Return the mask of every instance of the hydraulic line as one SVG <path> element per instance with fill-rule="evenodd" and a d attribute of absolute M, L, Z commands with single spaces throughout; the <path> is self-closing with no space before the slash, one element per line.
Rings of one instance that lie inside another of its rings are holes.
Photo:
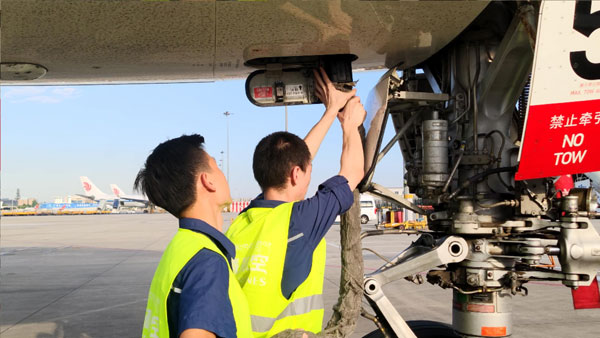
<path fill-rule="evenodd" d="M 390 260 L 385 257 L 374 250 L 369 248 L 365 248 L 367 247 L 363 248 L 362 249 L 362 250 L 370 252 L 374 254 L 379 258 L 383 260 L 387 263 L 389 264 L 393 264 Z"/>
<path fill-rule="evenodd" d="M 450 63 L 451 73 L 454 81 L 459 85 L 462 90 L 462 92 L 467 94 L 467 105 L 464 109 L 464 111 L 451 122 L 450 121 L 450 126 L 456 123 L 470 111 L 471 107 L 471 91 L 472 87 L 469 82 L 469 90 L 467 90 L 460 80 L 456 75 L 457 74 L 456 67 L 456 49 L 454 49 L 452 53 Z"/>
<path fill-rule="evenodd" d="M 504 149 L 506 139 L 504 135 L 500 131 L 496 129 L 489 132 L 485 137 L 491 139 L 493 144 L 493 140 L 491 137 L 494 133 L 498 134 L 500 136 L 501 140 L 501 144 L 496 156 L 497 168 L 501 165 L 502 153 Z M 510 191 L 514 191 L 514 187 L 511 186 L 505 182 L 501 174 L 497 172 L 497 176 L 502 185 Z"/>
<path fill-rule="evenodd" d="M 446 192 L 453 177 L 463 157 L 465 149 L 465 146 L 463 142 L 460 147 L 459 156 L 447 180 L 442 190 L 442 194 Z"/>
<path fill-rule="evenodd" d="M 507 201 L 502 201 L 495 203 L 489 204 L 485 204 L 477 203 L 478 206 L 487 209 L 496 207 L 501 206 L 514 206 L 512 207 L 519 206 L 520 204 L 520 202 L 516 200 L 505 200 Z"/>
<path fill-rule="evenodd" d="M 473 79 L 473 83 L 472 87 L 473 91 L 473 113 L 474 111 L 473 118 L 473 131 L 474 151 L 476 155 L 478 152 L 478 140 L 477 136 L 478 124 L 477 120 L 478 114 L 478 105 L 477 90 L 477 86 L 480 70 L 480 47 L 478 43 L 476 46 L 476 69 L 475 78 Z M 468 69 L 470 69 L 470 63 L 469 61 Z M 468 54 L 469 59 L 470 61 L 470 54 Z M 469 50 L 467 47 L 467 53 Z"/>

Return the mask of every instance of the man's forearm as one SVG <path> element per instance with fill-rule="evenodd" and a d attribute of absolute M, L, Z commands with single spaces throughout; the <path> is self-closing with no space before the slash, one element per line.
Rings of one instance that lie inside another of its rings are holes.
<path fill-rule="evenodd" d="M 311 159 L 314 159 L 322 142 L 324 138 L 331 126 L 337 115 L 337 112 L 327 110 L 319 121 L 309 132 L 306 136 L 304 140 L 308 147 L 311 154 Z"/>
<path fill-rule="evenodd" d="M 341 163 L 340 174 L 346 178 L 351 189 L 353 191 L 364 176 L 364 155 L 361 137 L 357 127 L 350 130 L 343 129 L 343 146 L 341 158 Z"/>

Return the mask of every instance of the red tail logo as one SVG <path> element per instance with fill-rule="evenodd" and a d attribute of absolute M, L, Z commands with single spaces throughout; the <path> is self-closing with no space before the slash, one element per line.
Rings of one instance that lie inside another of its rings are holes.
<path fill-rule="evenodd" d="M 120 192 L 119 189 L 115 188 L 113 188 L 113 191 L 116 196 L 120 196 Z"/>
<path fill-rule="evenodd" d="M 85 191 L 88 192 L 91 190 L 91 185 L 87 182 L 83 182 L 83 186 Z"/>

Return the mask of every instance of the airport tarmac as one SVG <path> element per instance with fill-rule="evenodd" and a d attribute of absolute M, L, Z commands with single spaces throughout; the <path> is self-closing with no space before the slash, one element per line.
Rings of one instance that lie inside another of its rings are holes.
<path fill-rule="evenodd" d="M 161 254 L 177 228 L 177 219 L 167 214 L 138 214 L 130 215 L 51 216 L 3 217 L 1 221 L 0 257 L 1 261 L 1 277 L 0 297 L 1 307 L 0 334 L 1 338 L 32 338 L 69 337 L 86 338 L 109 337 L 140 337 L 149 285 Z M 549 282 L 527 283 L 530 296 L 513 298 L 514 337 L 567 337 L 594 338 L 600 335 L 600 309 L 573 311 L 570 290 L 559 283 Z M 419 286 L 403 280 L 386 285 L 383 290 L 406 320 L 424 319 L 451 323 L 451 292 L 426 283 Z M 328 244 L 325 289 L 325 321 L 329 319 L 332 307 L 337 300 L 340 270 L 339 225 L 335 224 L 327 235 Z M 362 244 L 390 258 L 408 245 L 416 236 L 393 236 L 368 237 Z M 353 337 L 361 337 L 376 328 L 373 323 L 360 317 Z M 381 264 L 381 260 L 371 253 L 365 253 L 365 271 L 372 271 Z M 224 215 L 226 227 L 236 214 Z M 373 228 L 373 224 L 366 224 L 364 229 Z"/>

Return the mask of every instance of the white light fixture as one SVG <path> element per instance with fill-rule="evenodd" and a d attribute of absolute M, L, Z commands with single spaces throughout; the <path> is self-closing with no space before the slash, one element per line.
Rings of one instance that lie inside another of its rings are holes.
<path fill-rule="evenodd" d="M 0 63 L 0 80 L 5 81 L 25 81 L 34 80 L 38 79 L 42 77 L 47 73 L 47 69 L 40 65 L 28 63 Z"/>

